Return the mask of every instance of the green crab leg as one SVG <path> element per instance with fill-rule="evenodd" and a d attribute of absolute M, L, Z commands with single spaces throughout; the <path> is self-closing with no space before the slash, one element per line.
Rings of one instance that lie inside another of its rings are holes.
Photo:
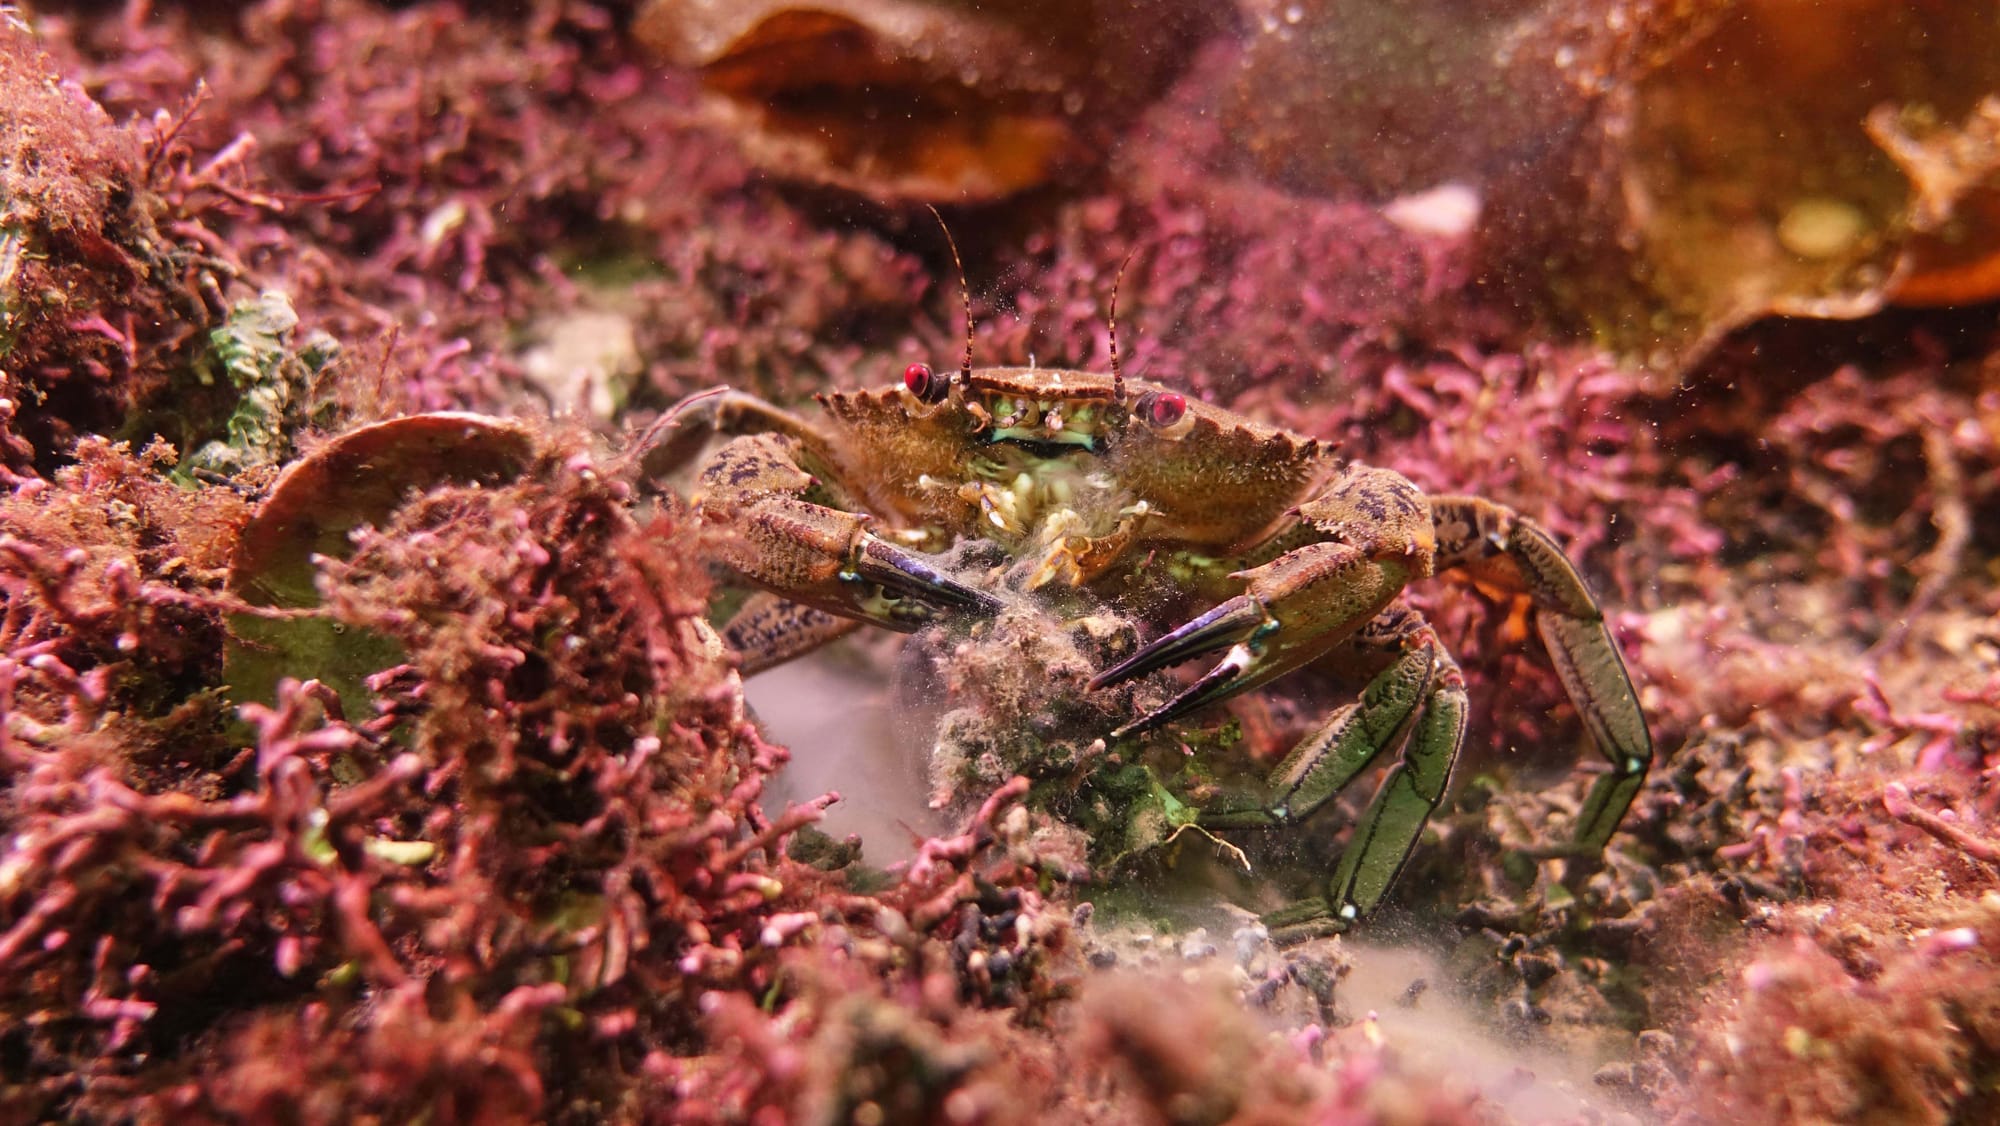
<path fill-rule="evenodd" d="M 1571 845 L 1577 853 L 1596 853 L 1605 847 L 1644 783 L 1655 752 L 1631 678 L 1598 604 L 1571 561 L 1548 533 L 1513 510 L 1475 496 L 1432 497 L 1431 508 L 1437 533 L 1436 570 L 1460 568 L 1477 580 L 1530 595 L 1536 609 L 1535 624 L 1559 676 L 1598 749 L 1613 768 L 1596 781 L 1579 810 Z"/>
<path fill-rule="evenodd" d="M 1260 807 L 1209 812 L 1200 818 L 1203 828 L 1274 828 L 1296 824 L 1328 803 L 1387 750 L 1400 747 L 1400 758 L 1389 770 L 1359 822 L 1322 896 L 1296 904 L 1270 918 L 1275 934 L 1288 938 L 1344 930 L 1373 911 L 1394 883 L 1445 794 L 1463 742 L 1468 702 L 1462 674 L 1427 622 L 1413 611 L 1398 607 L 1376 618 L 1354 640 L 1359 646 L 1395 645 L 1394 661 L 1371 681 L 1357 703 L 1343 707 L 1292 750 L 1271 775 L 1272 801 Z"/>
<path fill-rule="evenodd" d="M 768 591 L 759 591 L 751 595 L 721 629 L 724 641 L 736 656 L 739 671 L 745 678 L 809 653 L 858 629 L 863 623 L 858 619 L 838 616 L 817 608 L 788 600 Z"/>

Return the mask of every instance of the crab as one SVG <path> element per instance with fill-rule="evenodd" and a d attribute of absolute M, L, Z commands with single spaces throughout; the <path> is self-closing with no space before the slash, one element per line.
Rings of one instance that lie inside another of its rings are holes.
<path fill-rule="evenodd" d="M 889 388 L 822 393 L 813 419 L 734 390 L 708 391 L 673 409 L 652 463 L 700 462 L 693 504 L 704 523 L 724 528 L 723 564 L 761 589 L 723 627 L 747 674 L 803 654 L 865 623 L 906 632 L 955 617 L 993 615 L 1015 598 L 1074 588 L 1150 621 L 1165 607 L 1208 606 L 1092 678 L 1092 692 L 1211 653 L 1221 659 L 1177 694 L 1107 733 L 1114 745 L 1312 664 L 1371 677 L 1358 699 L 1337 709 L 1282 758 L 1259 801 L 1196 811 L 1202 829 L 1263 829 L 1296 825 L 1320 809 L 1387 752 L 1397 752 L 1321 893 L 1283 911 L 1283 925 L 1338 932 L 1365 918 L 1384 900 L 1448 789 L 1469 721 L 1464 675 L 1430 624 L 1398 598 L 1406 585 L 1451 570 L 1529 598 L 1536 626 L 1565 688 L 1608 766 L 1587 792 L 1565 851 L 1592 856 L 1604 849 L 1644 782 L 1654 751 L 1634 687 L 1599 603 L 1554 537 L 1514 509 L 1474 496 L 1428 496 L 1402 474 L 1336 457 L 1330 445 L 1120 373 L 1114 336 L 1111 374 L 1032 367 L 972 369 L 970 349 L 956 374 L 915 363 Z M 968 582 L 941 554 L 969 537 L 993 541 L 1020 562 L 1011 588 Z"/>

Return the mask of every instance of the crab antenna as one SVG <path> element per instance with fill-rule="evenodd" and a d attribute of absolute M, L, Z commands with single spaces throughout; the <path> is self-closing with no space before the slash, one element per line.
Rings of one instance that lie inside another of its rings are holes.
<path fill-rule="evenodd" d="M 1113 396 L 1115 401 L 1123 403 L 1125 395 L 1124 381 L 1118 353 L 1116 312 L 1118 295 L 1124 274 L 1136 252 L 1134 247 L 1124 258 L 1115 277 L 1109 311 L 1109 344 L 1111 373 L 1113 378 Z"/>
<path fill-rule="evenodd" d="M 927 204 L 943 231 L 957 270 L 961 291 L 961 299 L 966 331 L 960 375 L 962 383 L 969 384 L 971 374 L 974 336 L 974 325 L 965 269 L 954 239 L 941 213 L 936 206 Z"/>

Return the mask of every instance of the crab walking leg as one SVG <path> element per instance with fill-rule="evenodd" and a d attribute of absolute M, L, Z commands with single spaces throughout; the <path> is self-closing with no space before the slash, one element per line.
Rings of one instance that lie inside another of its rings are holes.
<path fill-rule="evenodd" d="M 1462 674 L 1426 621 L 1414 611 L 1396 607 L 1375 619 L 1355 640 L 1358 645 L 1396 647 L 1395 659 L 1367 686 L 1358 702 L 1345 706 L 1300 742 L 1271 774 L 1271 803 L 1262 807 L 1210 812 L 1200 819 L 1204 828 L 1276 828 L 1302 821 L 1333 799 L 1387 750 L 1400 748 L 1400 760 L 1389 770 L 1360 821 L 1327 887 L 1327 896 L 1292 906 L 1274 920 L 1284 928 L 1344 929 L 1373 910 L 1393 884 L 1446 791 L 1463 742 L 1468 704 Z"/>
<path fill-rule="evenodd" d="M 831 446 L 827 438 L 814 427 L 757 396 L 720 386 L 688 397 L 670 408 L 635 440 L 642 477 L 652 479 L 670 476 L 692 464 L 717 437 L 762 433 L 781 434 L 798 442 L 809 457 L 823 459 Z"/>
<path fill-rule="evenodd" d="M 1430 503 L 1437 531 L 1437 569 L 1462 568 L 1476 580 L 1530 595 L 1536 608 L 1536 627 L 1565 688 L 1611 770 L 1596 781 L 1579 811 L 1571 846 L 1581 854 L 1603 850 L 1643 784 L 1655 752 L 1632 681 L 1600 607 L 1569 558 L 1547 532 L 1513 510 L 1475 496 L 1432 497 Z"/>
<path fill-rule="evenodd" d="M 958 582 L 915 554 L 868 532 L 869 517 L 808 500 L 819 481 L 799 467 L 799 441 L 791 436 L 765 433 L 737 437 L 724 444 L 702 467 L 696 506 L 704 521 L 730 531 L 723 541 L 722 559 L 745 578 L 794 602 L 906 632 L 953 611 L 995 612 L 1000 604 L 994 596 Z"/>
<path fill-rule="evenodd" d="M 1400 761 L 1391 768 L 1358 825 L 1327 889 L 1333 916 L 1341 926 L 1351 924 L 1374 910 L 1404 868 L 1428 821 L 1443 799 L 1460 754 L 1467 722 L 1468 702 L 1462 672 L 1431 634 L 1425 647 L 1435 660 L 1425 702 L 1403 747 Z"/>
<path fill-rule="evenodd" d="M 864 623 L 858 619 L 838 616 L 820 609 L 785 599 L 768 591 L 755 592 L 721 629 L 723 640 L 737 656 L 738 669 L 745 678 L 804 655 L 855 631 Z"/>

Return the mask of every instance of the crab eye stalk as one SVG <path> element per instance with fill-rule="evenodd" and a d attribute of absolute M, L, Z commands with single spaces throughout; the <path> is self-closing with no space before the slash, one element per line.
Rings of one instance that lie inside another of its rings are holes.
<path fill-rule="evenodd" d="M 1182 394 L 1171 392 L 1148 392 L 1140 396 L 1133 411 L 1144 421 L 1155 428 L 1165 429 L 1178 423 L 1186 414 L 1187 402 Z"/>
<path fill-rule="evenodd" d="M 949 389 L 949 377 L 939 377 L 928 364 L 912 363 L 903 372 L 903 384 L 910 393 L 925 403 L 934 404 L 944 401 Z"/>

